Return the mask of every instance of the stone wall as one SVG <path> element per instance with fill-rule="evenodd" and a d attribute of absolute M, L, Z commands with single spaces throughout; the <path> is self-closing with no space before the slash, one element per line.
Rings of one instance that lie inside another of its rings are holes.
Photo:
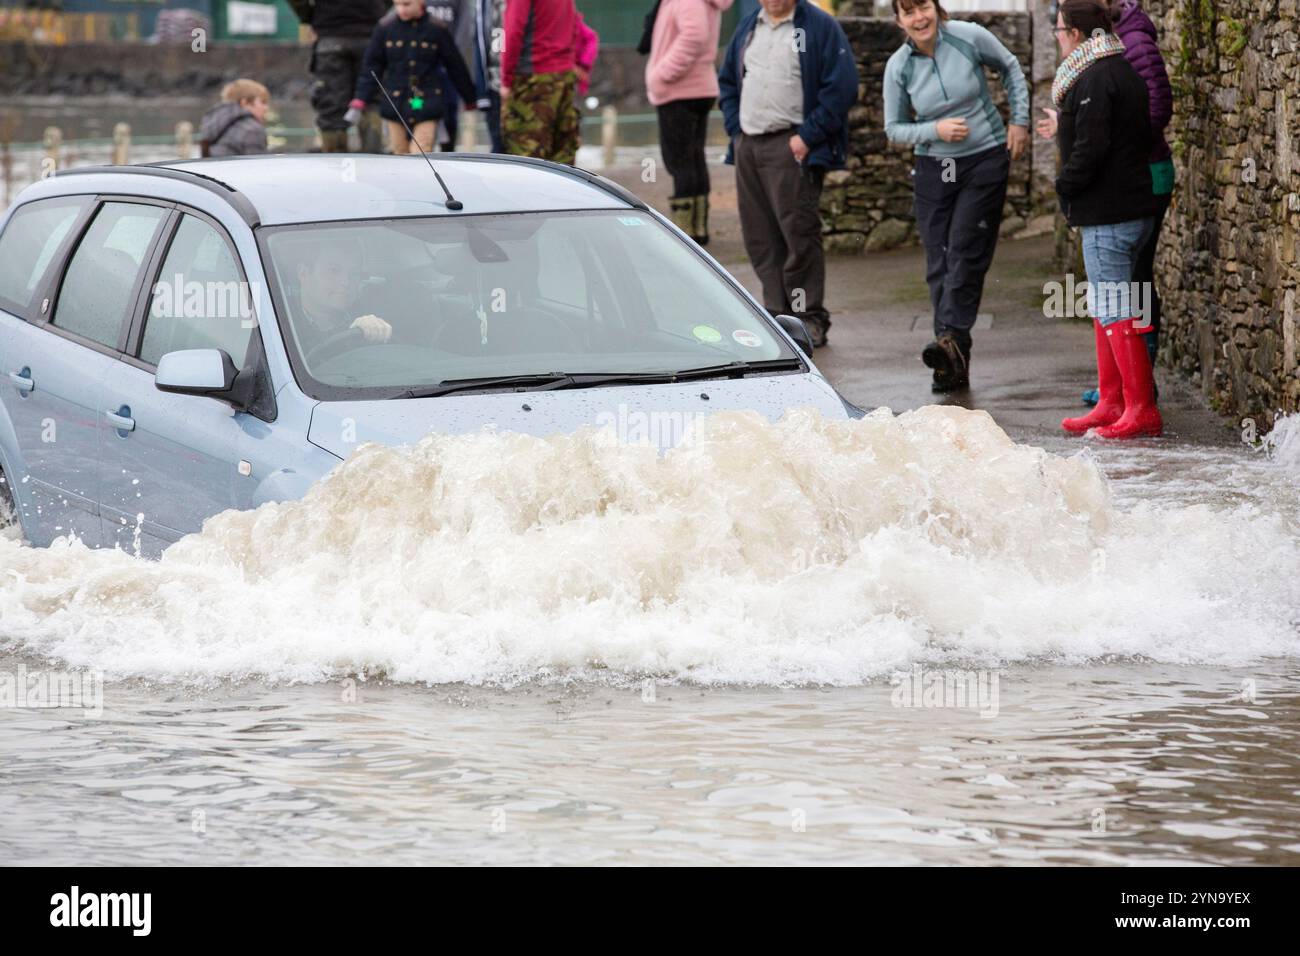
<path fill-rule="evenodd" d="M 889 144 L 884 131 L 882 86 L 885 64 L 902 41 L 902 32 L 892 20 L 842 15 L 840 21 L 856 52 L 860 77 L 860 98 L 850 115 L 850 153 L 848 169 L 828 175 L 823 204 L 827 249 L 844 253 L 874 251 L 917 242 L 912 211 L 911 148 Z M 1002 232 L 1007 236 L 1051 230 L 1054 199 L 1051 190 L 1049 153 L 1047 178 L 1034 174 L 1034 160 L 1028 155 L 1012 165 Z M 1034 46 L 1031 19 L 1028 13 L 981 13 L 960 15 L 989 27 L 1019 59 L 1028 77 L 1034 77 Z M 1008 116 L 1005 95 L 996 73 L 990 72 L 990 87 L 1005 120 Z M 841 11 L 856 9 L 853 5 L 841 5 Z"/>
<path fill-rule="evenodd" d="M 1297 0 L 1147 0 L 1146 8 L 1157 23 L 1175 94 L 1174 120 L 1168 134 L 1175 153 L 1177 182 L 1157 261 L 1165 325 L 1160 361 L 1190 377 L 1214 408 L 1236 419 L 1252 418 L 1258 431 L 1265 432 L 1276 411 L 1300 411 L 1300 376 L 1297 372 L 1297 298 L 1300 281 L 1297 235 L 1300 230 L 1300 35 Z"/>

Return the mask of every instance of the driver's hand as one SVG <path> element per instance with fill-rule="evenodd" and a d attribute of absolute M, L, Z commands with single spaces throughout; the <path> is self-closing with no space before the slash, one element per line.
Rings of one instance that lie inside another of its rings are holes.
<path fill-rule="evenodd" d="M 392 332 L 392 326 L 384 320 L 373 314 L 368 314 L 358 318 L 351 324 L 351 328 L 358 328 L 363 334 L 366 342 L 373 343 L 384 343 L 390 339 Z"/>

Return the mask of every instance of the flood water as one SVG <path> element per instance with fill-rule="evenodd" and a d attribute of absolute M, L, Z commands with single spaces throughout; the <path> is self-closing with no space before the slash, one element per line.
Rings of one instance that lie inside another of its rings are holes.
<path fill-rule="evenodd" d="M 11 864 L 301 863 L 330 864 L 506 863 L 1295 864 L 1300 861 L 1300 418 L 1282 423 L 1273 450 L 1164 440 L 1078 452 L 1079 442 L 1002 432 L 986 417 L 950 407 L 838 426 L 796 420 L 782 429 L 740 418 L 665 457 L 580 436 L 541 441 L 492 434 L 431 439 L 414 450 L 361 453 L 301 503 L 220 518 L 152 564 L 67 544 L 39 552 L 0 538 L 0 705 L 7 677 L 70 673 L 100 688 L 102 709 L 0 706 L 0 854 Z M 53 123 L 70 139 L 106 138 L 120 119 L 139 137 L 164 136 L 207 104 L 7 103 L 15 142 L 34 141 Z M 278 103 L 283 127 L 310 127 L 308 109 Z M 632 123 L 621 141 L 642 144 Z"/>
<path fill-rule="evenodd" d="M 260 863 L 371 864 L 496 863 L 879 863 L 883 864 L 1164 863 L 1296 863 L 1300 855 L 1296 729 L 1300 716 L 1300 673 L 1289 663 L 1226 670 L 1133 663 L 1013 667 L 1000 676 L 1000 715 L 985 720 L 966 710 L 894 708 L 886 684 L 829 689 L 657 687 L 650 701 L 642 687 L 528 686 L 504 690 L 364 684 L 349 704 L 338 684 L 283 687 L 244 685 L 199 692 L 114 684 L 101 721 L 33 711 L 5 714 L 0 829 L 6 860 L 50 864 Z M 1238 699 L 1245 680 L 1257 682 L 1254 704 Z"/>
<path fill-rule="evenodd" d="M 0 541 L 0 672 L 64 668 L 104 674 L 102 715 L 50 709 L 0 709 L 0 845 L 9 861 L 51 863 L 919 863 L 924 864 L 1297 863 L 1300 853 L 1300 421 L 1284 421 L 1274 452 L 1153 442 L 1062 457 L 1078 445 L 1041 451 L 1010 441 L 984 414 L 934 408 L 843 425 L 796 419 L 776 426 L 728 415 L 667 457 L 582 435 L 540 440 L 491 435 L 432 438 L 410 450 L 360 452 L 301 503 L 217 519 L 155 564 L 69 546 L 38 552 Z M 405 496 L 359 499 L 400 475 Z M 973 696 L 953 698 L 943 688 L 964 679 Z"/>

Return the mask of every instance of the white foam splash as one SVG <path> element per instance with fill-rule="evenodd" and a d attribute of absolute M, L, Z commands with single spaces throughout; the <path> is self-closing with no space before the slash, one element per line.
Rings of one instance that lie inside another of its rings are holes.
<path fill-rule="evenodd" d="M 1300 474 L 1300 413 L 1278 417 L 1271 431 L 1263 438 L 1262 445 L 1271 460 L 1282 468 L 1289 472 Z"/>
<path fill-rule="evenodd" d="M 365 446 L 300 501 L 219 515 L 152 563 L 67 542 L 40 551 L 0 539 L 0 645 L 119 675 L 186 682 L 259 676 L 274 681 L 317 681 L 362 673 L 415 682 L 507 683 L 537 677 L 609 675 L 618 680 L 649 675 L 716 683 L 858 683 L 918 661 L 1080 661 L 1110 655 L 1138 655 L 1165 661 L 1234 664 L 1274 655 L 1300 655 L 1300 544 L 1283 517 L 1244 506 L 1228 512 L 1205 506 L 1112 508 L 1105 478 L 1086 454 L 1067 459 L 1013 443 L 985 413 L 931 406 L 895 417 L 884 409 L 856 422 L 830 422 L 801 411 L 772 426 L 753 413 L 719 413 L 698 430 L 695 442 L 662 456 L 591 431 L 541 440 L 514 434 L 431 436 L 409 449 Z"/>

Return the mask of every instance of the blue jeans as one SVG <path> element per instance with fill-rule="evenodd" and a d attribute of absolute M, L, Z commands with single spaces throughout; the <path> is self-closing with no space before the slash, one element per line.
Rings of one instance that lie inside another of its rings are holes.
<path fill-rule="evenodd" d="M 1090 315 L 1104 326 L 1126 319 L 1138 317 L 1149 325 L 1152 311 L 1151 283 L 1141 283 L 1133 288 L 1133 280 L 1141 251 L 1154 229 L 1154 218 L 1148 217 L 1112 224 L 1081 227 L 1082 249 L 1088 281 L 1088 305 Z"/>

